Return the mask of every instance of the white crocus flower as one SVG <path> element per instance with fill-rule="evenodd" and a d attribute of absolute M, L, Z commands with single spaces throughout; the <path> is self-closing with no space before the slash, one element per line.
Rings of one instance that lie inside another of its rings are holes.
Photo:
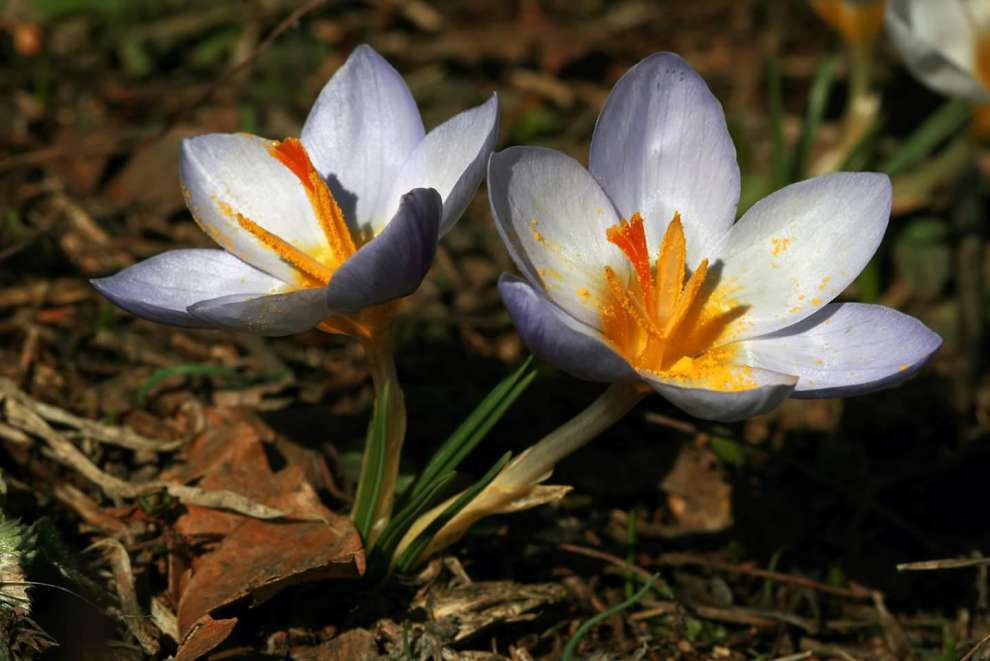
<path fill-rule="evenodd" d="M 768 411 L 788 397 L 828 397 L 856 394 L 895 384 L 914 372 L 942 342 L 918 320 L 883 306 L 830 302 L 858 276 L 877 248 L 890 218 L 891 190 L 888 177 L 876 173 L 836 173 L 793 184 L 760 201 L 735 223 L 741 177 L 721 106 L 698 75 L 678 56 L 664 52 L 647 58 L 626 73 L 611 92 L 595 128 L 588 171 L 569 156 L 549 149 L 519 146 L 494 154 L 489 162 L 488 185 L 491 207 L 500 233 L 523 277 L 503 276 L 499 289 L 523 340 L 535 354 L 575 376 L 605 382 L 642 381 L 694 417 L 724 421 L 738 420 Z"/>
<path fill-rule="evenodd" d="M 888 0 L 887 19 L 888 31 L 911 72 L 925 85 L 935 91 L 947 96 L 978 102 L 990 102 L 990 0 Z"/>
<path fill-rule="evenodd" d="M 457 115 L 426 134 L 415 101 L 399 73 L 369 46 L 359 46 L 325 86 L 302 129 L 301 138 L 274 141 L 247 134 L 209 134 L 182 141 L 180 176 L 187 204 L 197 222 L 223 249 L 171 250 L 92 283 L 102 293 L 124 309 L 151 320 L 181 326 L 245 330 L 265 335 L 287 335 L 318 326 L 325 330 L 369 337 L 388 325 L 395 307 L 384 304 L 415 292 L 431 264 L 439 238 L 458 220 L 478 187 L 496 137 L 498 104 L 494 94 L 486 103 Z"/>

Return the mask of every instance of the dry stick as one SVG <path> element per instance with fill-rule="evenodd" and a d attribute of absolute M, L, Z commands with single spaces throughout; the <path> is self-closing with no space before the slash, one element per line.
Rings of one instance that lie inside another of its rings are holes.
<path fill-rule="evenodd" d="M 902 563 L 896 565 L 897 571 L 926 571 L 965 568 L 990 565 L 990 558 L 982 558 L 957 558 L 932 560 Z"/>
<path fill-rule="evenodd" d="M 158 134 L 151 138 L 147 142 L 153 142 L 162 138 L 179 122 L 207 101 L 222 87 L 238 74 L 252 65 L 254 61 L 270 47 L 279 36 L 295 24 L 306 15 L 327 4 L 328 0 L 312 0 L 311 2 L 296 9 L 280 22 L 244 60 L 232 67 L 223 75 L 213 83 L 198 97 L 175 113 Z"/>
<path fill-rule="evenodd" d="M 960 659 L 960 661 L 969 661 L 974 657 L 975 653 L 979 651 L 990 639 L 990 632 L 985 637 L 978 642 L 975 646 Z"/>
<path fill-rule="evenodd" d="M 956 368 L 956 408 L 958 413 L 967 413 L 971 410 L 975 395 L 975 386 L 981 376 L 983 335 L 983 268 L 982 203 L 980 193 L 980 173 L 972 167 L 960 180 L 957 185 L 958 202 L 952 212 L 957 241 L 956 268 L 957 302 L 957 313 L 960 331 L 960 348 Z"/>
<path fill-rule="evenodd" d="M 147 619 L 140 609 L 134 585 L 134 577 L 129 555 L 119 540 L 107 538 L 93 544 L 92 548 L 103 549 L 111 566 L 123 620 L 132 634 L 147 654 L 156 655 L 159 650 L 159 636 L 157 628 Z"/>
<path fill-rule="evenodd" d="M 42 438 L 47 444 L 51 455 L 54 459 L 76 471 L 95 484 L 108 496 L 115 499 L 134 498 L 163 490 L 183 503 L 218 509 L 226 509 L 259 519 L 292 518 L 291 514 L 254 501 L 237 493 L 224 490 L 209 491 L 172 482 L 158 480 L 139 484 L 134 484 L 106 473 L 97 466 L 79 449 L 45 422 L 39 414 L 25 406 L 14 397 L 3 397 L 0 392 L 0 399 L 3 403 L 3 413 L 8 422 L 21 429 Z"/>
<path fill-rule="evenodd" d="M 665 553 L 658 558 L 658 564 L 677 565 L 697 565 L 719 570 L 762 578 L 777 582 L 799 586 L 825 593 L 852 599 L 870 599 L 875 592 L 859 586 L 848 588 L 835 587 L 806 577 L 790 575 L 754 567 L 748 567 L 710 559 L 687 553 Z"/>

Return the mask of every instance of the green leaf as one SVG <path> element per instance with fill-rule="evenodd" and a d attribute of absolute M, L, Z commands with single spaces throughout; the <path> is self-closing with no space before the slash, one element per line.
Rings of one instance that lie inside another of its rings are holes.
<path fill-rule="evenodd" d="M 816 75 L 808 96 L 808 106 L 800 138 L 796 146 L 792 163 L 791 181 L 797 181 L 804 178 L 806 165 L 818 130 L 822 122 L 833 85 L 839 60 L 838 56 L 832 55 L 823 62 Z"/>
<path fill-rule="evenodd" d="M 388 437 L 388 414 L 390 394 L 390 384 L 386 383 L 379 397 L 375 403 L 373 416 L 369 424 L 365 450 L 365 456 L 351 517 L 363 540 L 367 539 L 368 534 L 373 523 L 375 508 L 378 501 L 384 477 L 386 448 Z"/>
<path fill-rule="evenodd" d="M 606 620 L 615 614 L 621 612 L 634 605 L 648 593 L 659 579 L 659 574 L 655 574 L 652 578 L 646 581 L 644 586 L 636 593 L 624 601 L 594 616 L 581 625 L 565 646 L 562 657 L 562 661 L 570 661 L 583 637 L 596 625 Z M 700 629 L 692 633 L 689 628 L 688 634 L 689 638 L 700 633 Z"/>
<path fill-rule="evenodd" d="M 394 515 L 369 555 L 369 575 L 376 576 L 383 576 L 387 573 L 392 556 L 396 548 L 415 521 L 444 495 L 455 478 L 457 473 L 451 471 L 434 480 L 430 488 L 424 490 Z"/>
<path fill-rule="evenodd" d="M 891 176 L 902 173 L 916 163 L 927 157 L 950 136 L 962 128 L 968 121 L 970 117 L 969 103 L 961 100 L 953 100 L 947 102 L 927 118 L 899 147 L 881 166 L 880 170 Z"/>
<path fill-rule="evenodd" d="M 484 490 L 494 479 L 511 458 L 511 452 L 506 452 L 481 479 L 463 493 L 421 532 L 402 553 L 395 564 L 396 568 L 403 573 L 410 571 L 418 563 L 420 556 L 434 536 L 457 514 Z"/>
<path fill-rule="evenodd" d="M 483 439 L 533 381 L 537 372 L 533 368 L 531 355 L 524 363 L 495 387 L 434 454 L 412 486 L 404 495 L 403 500 L 415 498 L 425 490 L 432 490 L 433 483 L 438 477 L 455 470 Z"/>

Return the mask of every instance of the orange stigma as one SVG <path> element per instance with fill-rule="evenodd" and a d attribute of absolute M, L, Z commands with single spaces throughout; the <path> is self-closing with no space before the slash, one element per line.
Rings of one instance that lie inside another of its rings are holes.
<path fill-rule="evenodd" d="M 312 207 L 334 256 L 337 267 L 355 253 L 356 247 L 339 206 L 326 183 L 314 167 L 301 141 L 296 138 L 288 138 L 283 141 L 275 141 L 269 149 L 269 153 L 287 167 L 297 177 L 304 187 Z"/>
<path fill-rule="evenodd" d="M 653 270 L 641 215 L 636 212 L 628 222 L 624 219 L 606 231 L 607 240 L 619 248 L 633 267 L 636 287 L 627 287 L 613 269 L 606 265 L 604 273 L 606 287 L 600 308 L 603 333 L 615 348 L 635 367 L 696 386 L 725 391 L 744 390 L 755 387 L 748 369 L 734 364 L 735 348 L 723 344 L 730 339 L 732 323 L 746 310 L 727 295 L 727 288 L 709 282 L 708 260 L 703 258 L 687 278 L 686 271 L 686 243 L 680 213 L 675 213 L 667 228 Z"/>

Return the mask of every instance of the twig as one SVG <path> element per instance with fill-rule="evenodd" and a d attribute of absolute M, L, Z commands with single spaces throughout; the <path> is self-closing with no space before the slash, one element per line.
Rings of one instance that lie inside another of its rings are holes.
<path fill-rule="evenodd" d="M 872 591 L 857 585 L 847 588 L 836 587 L 802 576 L 796 576 L 754 567 L 749 567 L 706 558 L 688 553 L 668 553 L 660 556 L 657 564 L 676 565 L 696 565 L 724 571 L 752 576 L 811 589 L 821 592 L 852 599 L 871 599 Z"/>
<path fill-rule="evenodd" d="M 620 568 L 624 571 L 634 573 L 643 578 L 648 579 L 652 578 L 653 574 L 642 568 L 626 561 L 612 554 L 595 549 L 565 543 L 557 546 L 563 551 L 603 560 Z"/>
<path fill-rule="evenodd" d="M 989 633 L 982 639 L 959 660 L 962 661 L 968 661 L 974 657 L 975 653 L 979 651 L 990 639 L 990 633 Z"/>
<path fill-rule="evenodd" d="M 990 558 L 979 557 L 981 558 L 962 558 L 940 559 L 896 564 L 897 571 L 924 571 L 954 569 L 974 567 L 990 565 Z"/>
<path fill-rule="evenodd" d="M 157 628 L 150 622 L 140 610 L 134 585 L 134 577 L 131 562 L 126 550 L 118 539 L 106 538 L 93 544 L 91 548 L 99 548 L 104 550 L 107 559 L 111 566 L 123 620 L 134 637 L 138 641 L 145 653 L 152 656 L 159 652 L 159 636 Z"/>
<path fill-rule="evenodd" d="M 153 142 L 160 139 L 170 132 L 175 125 L 205 103 L 222 87 L 240 73 L 252 65 L 274 42 L 279 36 L 293 26 L 303 17 L 327 4 L 328 0 L 314 0 L 296 9 L 280 22 L 258 45 L 246 58 L 231 68 L 190 103 L 176 111 L 160 132 L 146 142 Z"/>

